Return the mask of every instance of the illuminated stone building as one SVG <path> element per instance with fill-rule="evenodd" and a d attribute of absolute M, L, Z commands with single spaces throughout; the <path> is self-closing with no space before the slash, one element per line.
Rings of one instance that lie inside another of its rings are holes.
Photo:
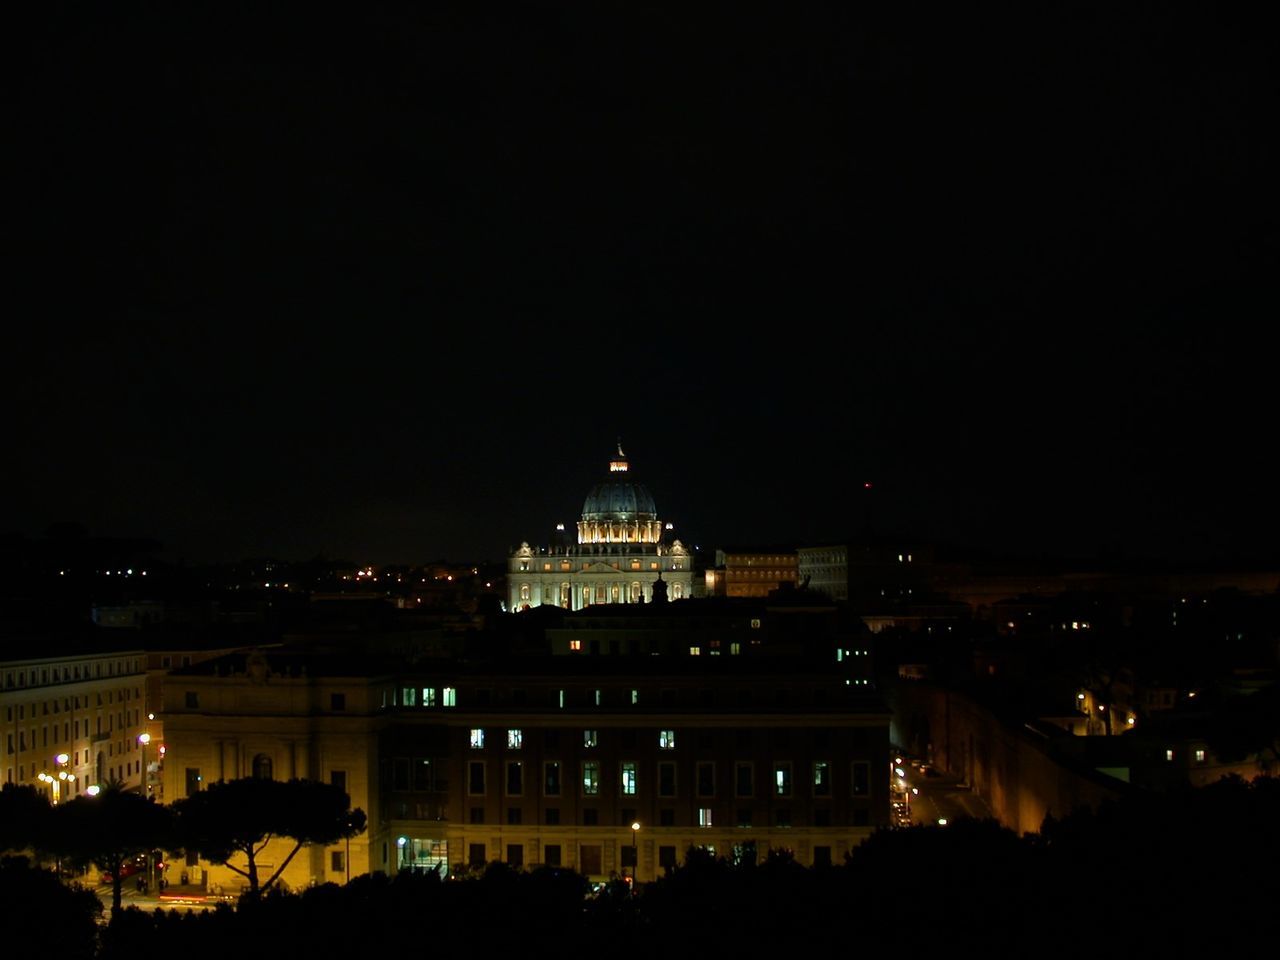
<path fill-rule="evenodd" d="M 65 641 L 40 638 L 45 655 L 0 660 L 0 711 L 4 732 L 3 782 L 32 785 L 52 799 L 64 800 L 83 794 L 89 787 L 117 780 L 135 791 L 141 787 L 145 751 L 138 737 L 147 732 L 146 679 L 146 652 L 138 647 L 76 639 Z M 145 764 L 152 767 L 155 756 L 147 756 Z"/>
<path fill-rule="evenodd" d="M 588 653 L 476 662 L 439 660 L 376 666 L 367 658 L 284 653 L 233 655 L 166 676 L 167 730 L 166 797 L 182 797 L 221 777 L 307 777 L 340 784 L 368 817 L 367 833 L 346 843 L 300 853 L 283 877 L 294 888 L 379 870 L 432 869 L 454 874 L 497 860 L 524 867 L 562 866 L 601 880 L 615 874 L 652 880 L 694 845 L 733 857 L 785 847 L 804 864 L 841 863 L 844 853 L 888 820 L 888 713 L 875 695 L 851 681 L 831 659 L 751 656 L 749 640 L 740 656 L 693 655 L 593 656 Z M 192 864 L 193 875 L 232 891 L 242 882 L 230 869 Z M 288 849 L 280 842 L 262 858 L 277 863 Z"/>
<path fill-rule="evenodd" d="M 795 551 L 782 548 L 717 550 L 716 570 L 706 571 L 707 595 L 718 596 L 763 598 L 786 585 L 793 587 L 798 584 L 798 558 Z"/>
<path fill-rule="evenodd" d="M 575 610 L 597 604 L 654 602 L 654 584 L 661 579 L 665 583 L 667 600 L 679 600 L 693 596 L 692 555 L 678 539 L 666 544 L 662 540 L 669 527 L 660 521 L 652 494 L 631 474 L 630 463 L 619 445 L 617 455 L 610 459 L 608 477 L 595 485 L 586 496 L 574 540 L 536 549 L 525 542 L 510 556 L 508 568 L 509 611 L 517 611 L 547 604 Z"/>

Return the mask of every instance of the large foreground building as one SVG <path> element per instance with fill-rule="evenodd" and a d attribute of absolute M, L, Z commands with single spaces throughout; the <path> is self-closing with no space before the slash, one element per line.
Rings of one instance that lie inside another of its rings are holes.
<path fill-rule="evenodd" d="M 847 851 L 888 820 L 888 712 L 870 690 L 845 676 L 829 659 L 752 655 L 749 641 L 738 656 L 697 654 L 595 656 L 583 653 L 490 661 L 432 660 L 375 666 L 365 658 L 300 653 L 236 654 L 167 676 L 165 798 L 183 797 L 216 780 L 251 776 L 312 778 L 341 785 L 368 816 L 368 829 L 360 838 L 298 856 L 283 877 L 292 888 L 369 872 L 432 868 L 451 875 L 498 860 L 517 866 L 560 865 L 599 879 L 621 874 L 651 881 L 696 845 L 733 857 L 785 847 L 803 864 L 839 863 Z M 193 875 L 232 891 L 241 880 L 225 867 L 192 864 Z M 261 858 L 267 864 L 288 853 L 284 843 Z"/>
<path fill-rule="evenodd" d="M 656 599 L 677 600 L 693 596 L 692 556 L 679 540 L 664 544 L 663 537 L 668 527 L 660 521 L 652 494 L 631 474 L 630 463 L 619 445 L 616 456 L 609 460 L 609 476 L 592 487 L 586 496 L 573 540 L 561 529 L 559 544 L 535 548 L 524 542 L 510 557 L 508 570 L 509 610 L 518 611 L 546 604 L 576 611 L 595 604 L 654 602 L 656 582 L 663 581 Z"/>

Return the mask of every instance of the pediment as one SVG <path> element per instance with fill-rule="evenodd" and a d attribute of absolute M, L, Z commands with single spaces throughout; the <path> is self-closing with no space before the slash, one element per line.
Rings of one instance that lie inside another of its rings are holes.
<path fill-rule="evenodd" d="M 623 572 L 609 564 L 601 561 L 597 561 L 591 564 L 586 569 L 581 571 L 583 573 L 599 573 L 620 575 Z"/>

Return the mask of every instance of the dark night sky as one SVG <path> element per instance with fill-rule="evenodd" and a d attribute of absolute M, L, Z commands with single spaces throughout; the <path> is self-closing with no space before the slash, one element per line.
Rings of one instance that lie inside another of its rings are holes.
<path fill-rule="evenodd" d="M 1215 12 L 973 12 L 772 11 L 766 19 L 730 6 L 691 20 L 687 6 L 617 3 L 574 14 L 547 3 L 456 13 L 383 4 L 343 19 L 298 20 L 252 7 L 176 12 L 163 5 L 31 13 L 6 42 L 21 70 L 12 117 L 16 194 L 10 214 L 11 322 L 0 370 L 6 421 L 0 531 L 38 537 L 53 520 L 77 519 L 99 534 L 158 537 L 175 557 L 330 554 L 377 561 L 491 557 L 573 519 L 619 433 L 663 514 L 704 545 L 834 539 L 862 524 L 861 482 L 874 479 L 878 523 L 927 536 L 1033 551 L 1125 551 L 1189 559 L 1278 552 L 1275 496 L 1276 136 L 1271 24 Z"/>

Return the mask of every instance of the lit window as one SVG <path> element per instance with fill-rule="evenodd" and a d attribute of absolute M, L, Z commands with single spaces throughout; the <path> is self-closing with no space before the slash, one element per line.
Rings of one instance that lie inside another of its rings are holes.
<path fill-rule="evenodd" d="M 740 655 L 741 651 L 740 643 L 736 641 L 732 641 L 730 644 L 730 654 L 735 656 Z"/>
<path fill-rule="evenodd" d="M 470 731 L 470 747 L 474 749 L 482 749 L 484 746 L 485 732 L 483 728 L 472 728 Z"/>
<path fill-rule="evenodd" d="M 582 640 L 574 639 L 569 641 L 569 649 L 572 651 L 581 651 L 582 647 Z"/>
<path fill-rule="evenodd" d="M 699 808 L 698 819 L 699 827 L 709 828 L 713 826 L 712 817 L 712 808 Z"/>
<path fill-rule="evenodd" d="M 669 750 L 675 748 L 675 730 L 661 730 L 659 733 L 659 745 L 660 749 Z"/>
<path fill-rule="evenodd" d="M 562 689 L 558 691 L 558 705 L 560 709 L 564 709 L 566 702 L 566 695 L 565 690 Z"/>
<path fill-rule="evenodd" d="M 594 689 L 594 706 L 601 706 L 602 700 L 602 691 L 599 689 Z"/>
<path fill-rule="evenodd" d="M 588 729 L 583 731 L 583 744 L 585 748 L 595 748 L 598 744 L 598 735 L 596 730 L 592 729 Z"/>
<path fill-rule="evenodd" d="M 561 792 L 560 767 L 559 762 L 553 761 L 544 762 L 544 792 L 546 796 L 559 796 Z"/>
<path fill-rule="evenodd" d="M 1196 749 L 1194 754 L 1196 763 L 1204 763 L 1206 758 L 1206 753 L 1204 749 Z"/>
<path fill-rule="evenodd" d="M 451 687 L 444 687 L 442 693 L 442 701 L 444 707 L 456 707 L 456 689 Z"/>
<path fill-rule="evenodd" d="M 761 620 L 757 618 L 753 618 L 750 622 L 750 627 L 753 629 L 759 629 L 761 626 Z"/>
<path fill-rule="evenodd" d="M 1166 761 L 1172 761 L 1174 758 L 1174 751 L 1171 749 L 1167 749 L 1165 753 L 1166 757 Z"/>
<path fill-rule="evenodd" d="M 638 705 L 638 689 L 631 689 L 631 705 Z"/>
<path fill-rule="evenodd" d="M 775 790 L 775 796 L 786 797 L 791 795 L 791 766 L 790 762 L 777 762 L 774 768 Z"/>
<path fill-rule="evenodd" d="M 829 797 L 831 793 L 831 785 L 829 764 L 824 761 L 818 761 L 813 763 L 813 796 L 818 797 Z"/>
<path fill-rule="evenodd" d="M 700 646 L 694 645 L 689 647 L 689 656 L 699 656 L 701 652 Z"/>
<path fill-rule="evenodd" d="M 599 763 L 596 761 L 585 761 L 583 764 L 583 791 L 584 795 L 591 796 L 599 795 Z"/>
<path fill-rule="evenodd" d="M 518 729 L 509 729 L 507 732 L 507 743 L 508 749 L 521 749 L 522 745 L 522 730 Z"/>
<path fill-rule="evenodd" d="M 414 706 L 416 703 L 416 688 L 402 688 L 402 695 L 401 706 Z"/>
<path fill-rule="evenodd" d="M 432 687 L 422 689 L 422 707 L 436 707 L 436 690 Z"/>
<path fill-rule="evenodd" d="M 624 762 L 621 766 L 621 777 L 622 793 L 625 795 L 635 795 L 637 784 L 636 764 L 633 762 Z"/>

